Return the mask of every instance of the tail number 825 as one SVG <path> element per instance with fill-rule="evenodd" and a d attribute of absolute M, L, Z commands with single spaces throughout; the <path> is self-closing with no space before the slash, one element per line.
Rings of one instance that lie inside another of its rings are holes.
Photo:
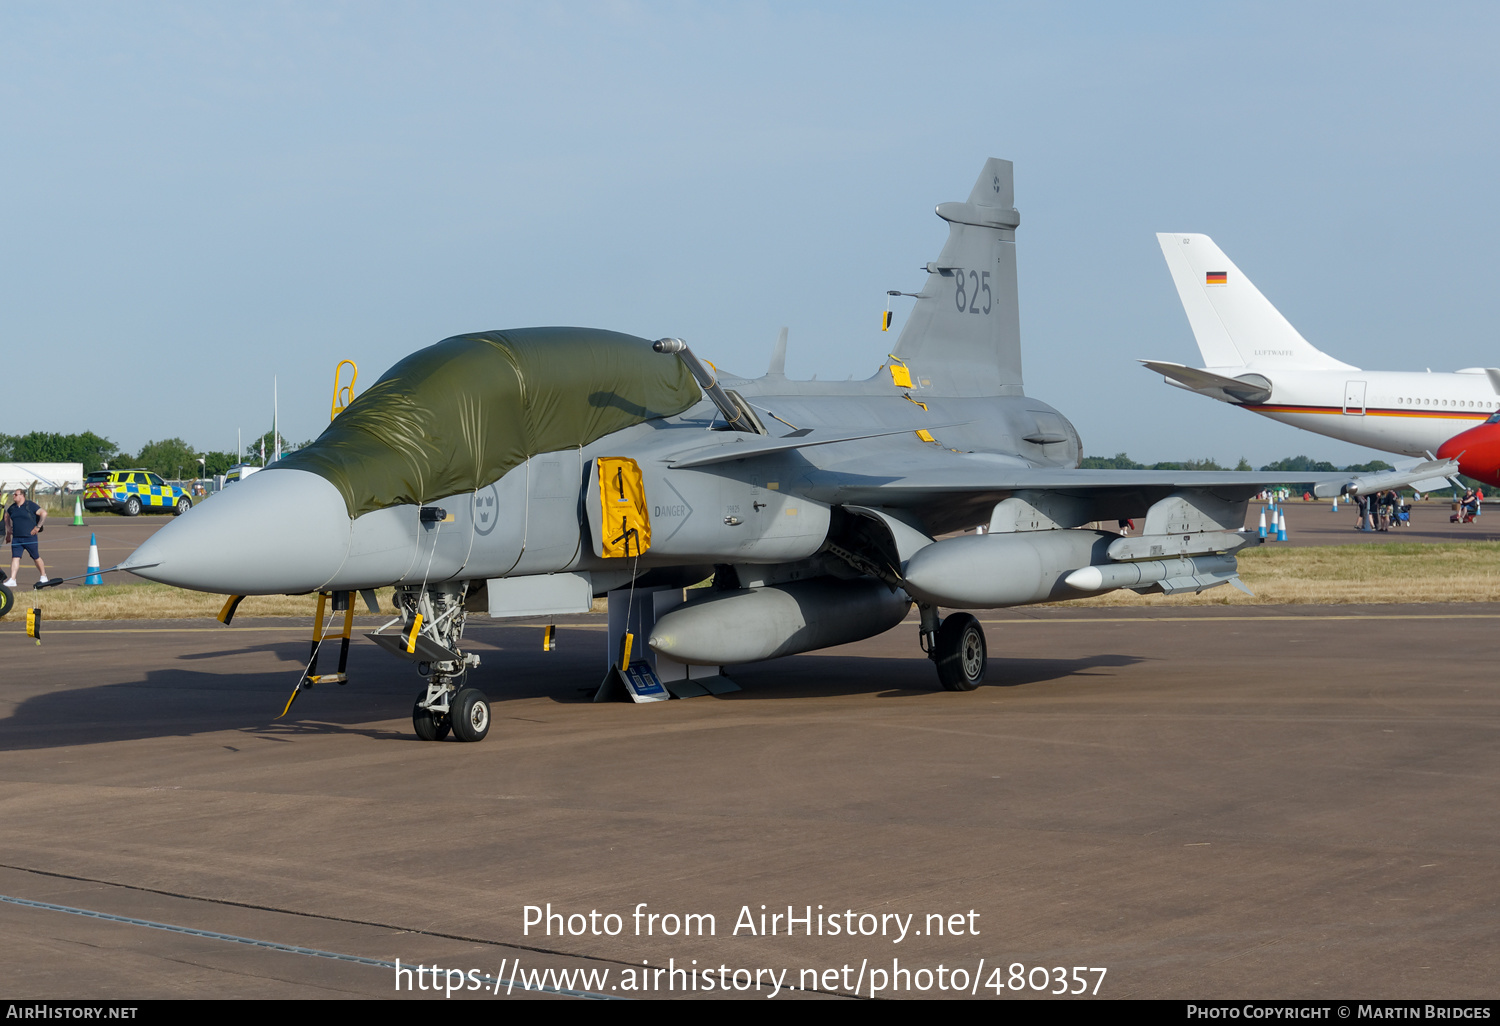
<path fill-rule="evenodd" d="M 952 271 L 956 281 L 956 291 L 955 300 L 958 311 L 976 314 L 987 314 L 991 312 L 993 298 L 989 280 L 991 271 L 982 272 L 956 267 Z M 981 307 L 981 292 L 983 303 Z"/>

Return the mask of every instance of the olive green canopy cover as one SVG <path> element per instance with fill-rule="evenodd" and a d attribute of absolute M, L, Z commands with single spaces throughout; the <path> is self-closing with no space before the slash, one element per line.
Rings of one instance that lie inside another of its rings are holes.
<path fill-rule="evenodd" d="M 654 352 L 648 340 L 610 331 L 571 327 L 539 327 L 453 336 L 404 358 L 343 410 L 311 445 L 287 455 L 273 467 L 305 470 L 323 476 L 342 492 L 350 517 L 399 504 L 419 504 L 485 487 L 533 455 L 582 446 L 623 428 L 684 411 L 700 399 L 701 392 L 681 360 Z"/>

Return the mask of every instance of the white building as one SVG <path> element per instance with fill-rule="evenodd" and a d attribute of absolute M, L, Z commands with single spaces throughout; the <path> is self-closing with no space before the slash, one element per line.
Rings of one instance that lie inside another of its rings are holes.
<path fill-rule="evenodd" d="M 83 463 L 29 463 L 0 463 L 0 491 L 8 492 L 16 488 L 29 489 L 34 482 L 40 491 L 59 491 L 65 488 L 74 491 L 82 490 L 84 479 Z"/>

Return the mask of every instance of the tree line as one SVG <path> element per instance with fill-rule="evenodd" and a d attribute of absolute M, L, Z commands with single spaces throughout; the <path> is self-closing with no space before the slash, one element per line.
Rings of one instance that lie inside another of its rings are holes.
<path fill-rule="evenodd" d="M 1243 456 L 1234 467 L 1225 466 L 1212 459 L 1160 462 L 1148 465 L 1131 460 L 1126 453 L 1121 452 L 1112 457 L 1086 456 L 1080 464 L 1083 469 L 1160 470 L 1187 471 L 1237 471 L 1330 473 L 1338 472 L 1355 473 L 1370 473 L 1394 469 L 1392 465 L 1382 460 L 1375 460 L 1368 463 L 1339 467 L 1330 462 L 1314 460 L 1304 455 L 1285 458 L 1255 469 Z"/>
<path fill-rule="evenodd" d="M 268 461 L 275 449 L 271 431 L 252 441 L 241 457 L 232 452 L 195 449 L 180 437 L 150 441 L 137 452 L 123 450 L 108 438 L 86 431 L 73 434 L 34 432 L 23 435 L 0 434 L 0 462 L 75 462 L 82 463 L 85 475 L 110 468 L 137 468 L 151 471 L 166 479 L 180 479 L 223 474 L 239 462 L 259 464 L 262 444 Z M 310 443 L 292 445 L 282 436 L 283 453 Z M 200 471 L 199 457 L 205 460 Z"/>
<path fill-rule="evenodd" d="M 1285 458 L 1255 469 L 1243 456 L 1235 467 L 1223 466 L 1213 459 L 1161 462 L 1148 465 L 1131 460 L 1127 454 L 1122 452 L 1112 457 L 1087 456 L 1081 462 L 1082 469 L 1167 470 L 1210 471 L 1221 470 L 1300 473 L 1373 473 L 1395 469 L 1390 463 L 1377 459 L 1370 462 L 1339 467 L 1330 462 L 1316 460 L 1304 455 Z M 1489 488 L 1491 486 L 1459 474 L 1458 481 L 1465 487 Z M 1290 486 L 1296 491 L 1310 490 L 1311 484 Z M 1403 495 L 1412 495 L 1411 488 L 1399 489 Z"/>

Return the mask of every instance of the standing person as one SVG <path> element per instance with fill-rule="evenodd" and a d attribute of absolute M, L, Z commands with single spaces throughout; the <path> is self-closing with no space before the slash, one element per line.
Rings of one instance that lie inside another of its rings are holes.
<path fill-rule="evenodd" d="M 1388 532 L 1394 521 L 1395 516 L 1396 494 L 1393 489 L 1379 494 L 1379 530 Z"/>
<path fill-rule="evenodd" d="M 34 502 L 27 500 L 24 490 L 18 488 L 12 492 L 13 502 L 4 511 L 5 542 L 11 546 L 12 560 L 9 578 L 4 582 L 7 587 L 15 587 L 22 554 L 26 553 L 31 556 L 40 574 L 40 583 L 48 581 L 44 563 L 39 554 L 38 539 L 34 536 L 40 532 L 47 516 L 47 512 Z"/>

